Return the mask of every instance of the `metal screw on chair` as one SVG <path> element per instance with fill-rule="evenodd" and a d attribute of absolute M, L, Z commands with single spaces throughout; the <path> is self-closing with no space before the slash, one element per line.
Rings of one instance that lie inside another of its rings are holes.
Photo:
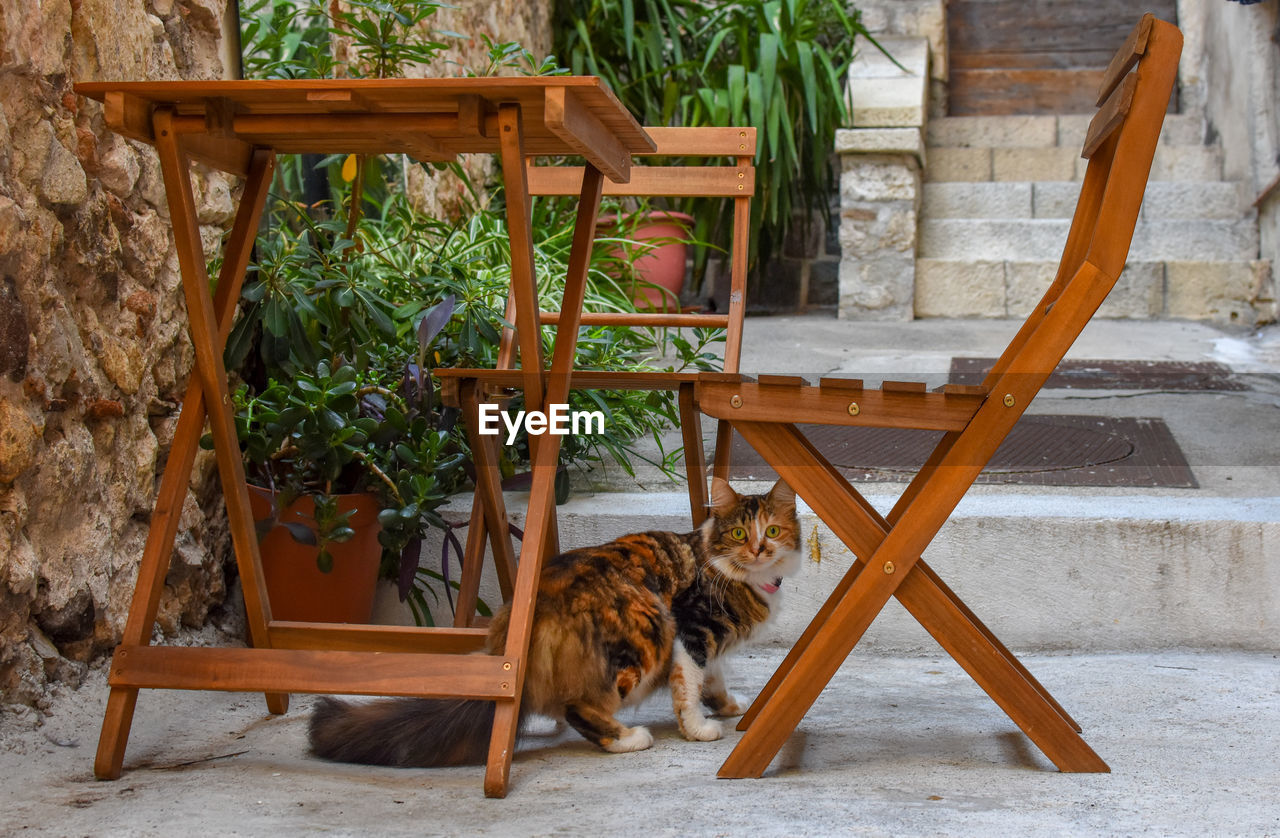
<path fill-rule="evenodd" d="M 847 409 L 849 414 L 853 416 L 859 415 L 860 411 L 860 408 L 857 402 L 850 402 Z"/>
<path fill-rule="evenodd" d="M 740 395 L 735 394 L 730 398 L 730 403 L 733 408 L 739 408 L 743 405 L 743 401 Z"/>
<path fill-rule="evenodd" d="M 1016 404 L 1016 400 L 1013 394 L 1006 394 L 1003 399 L 1004 405 L 1011 408 Z"/>
<path fill-rule="evenodd" d="M 885 574 L 893 574 L 895 570 L 895 564 L 891 561 L 885 561 L 883 568 Z"/>

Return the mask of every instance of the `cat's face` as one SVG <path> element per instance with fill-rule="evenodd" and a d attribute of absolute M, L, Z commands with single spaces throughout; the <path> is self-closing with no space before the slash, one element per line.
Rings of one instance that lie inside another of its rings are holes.
<path fill-rule="evenodd" d="M 712 480 L 711 497 L 712 512 L 704 526 L 709 548 L 709 561 L 725 576 L 776 591 L 777 581 L 798 571 L 800 563 L 800 530 L 796 510 L 794 492 L 780 479 L 767 495 L 739 495 L 722 478 Z"/>

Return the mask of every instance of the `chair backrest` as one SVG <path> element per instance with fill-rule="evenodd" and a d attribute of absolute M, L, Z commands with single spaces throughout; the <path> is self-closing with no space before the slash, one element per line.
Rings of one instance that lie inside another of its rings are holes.
<path fill-rule="evenodd" d="M 755 171 L 752 161 L 756 147 L 756 129 L 751 127 L 654 127 L 645 129 L 656 144 L 656 150 L 644 157 L 683 158 L 706 158 L 704 165 L 638 165 L 631 167 L 629 183 L 603 182 L 605 196 L 632 197 L 706 197 L 732 200 L 734 209 L 730 263 L 729 305 L 726 313 L 687 313 L 667 311 L 611 312 L 582 312 L 581 325 L 619 325 L 651 327 L 708 327 L 725 329 L 724 371 L 737 372 L 740 358 L 749 242 L 750 201 L 755 189 Z M 531 159 L 527 168 L 530 195 L 571 196 L 579 194 L 583 176 L 582 167 L 560 166 L 534 166 Z M 560 312 L 540 312 L 542 324 L 557 325 Z M 733 162 L 713 164 L 712 160 L 730 158 Z"/>
<path fill-rule="evenodd" d="M 1105 72 L 1097 100 L 1099 108 L 1088 129 L 1082 154 L 1089 162 L 1056 278 L 983 383 L 994 388 L 1000 376 L 1008 372 L 1047 375 L 1057 364 L 1114 285 L 1125 265 L 1164 118 L 1176 80 L 1183 39 L 1177 28 L 1146 13 L 1138 23 Z"/>

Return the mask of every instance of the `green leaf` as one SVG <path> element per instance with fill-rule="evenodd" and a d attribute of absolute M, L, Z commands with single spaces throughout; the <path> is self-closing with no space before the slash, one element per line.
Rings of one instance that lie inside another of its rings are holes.
<path fill-rule="evenodd" d="M 730 124 L 741 124 L 745 119 L 744 109 L 746 96 L 745 91 L 746 87 L 745 76 L 746 71 L 742 65 L 731 65 L 728 69 L 728 98 L 730 109 Z"/>
<path fill-rule="evenodd" d="M 767 109 L 770 103 L 768 98 L 773 92 L 778 79 L 778 56 L 779 42 L 776 34 L 769 32 L 759 34 L 758 42 L 759 46 L 758 69 L 761 77 L 766 98 L 764 105 Z"/>
<path fill-rule="evenodd" d="M 261 281 L 247 284 L 243 289 L 241 296 L 244 301 L 252 303 L 256 303 L 262 300 L 266 293 L 267 289 L 267 285 Z"/>
<path fill-rule="evenodd" d="M 229 369 L 238 369 L 244 362 L 253 346 L 253 338 L 255 329 L 261 318 L 261 306 L 255 303 L 245 307 L 242 313 L 233 326 L 228 338 L 224 353 L 224 364 Z"/>
<path fill-rule="evenodd" d="M 626 54 L 630 55 L 633 53 L 634 39 L 635 15 L 632 0 L 622 0 L 622 11 L 624 42 Z"/>
<path fill-rule="evenodd" d="M 265 304 L 264 321 L 264 326 L 271 334 L 277 337 L 286 337 L 288 330 L 288 320 L 289 308 L 278 299 L 272 298 Z"/>
<path fill-rule="evenodd" d="M 815 129 L 819 126 L 817 99 L 818 87 L 811 45 L 806 42 L 800 42 L 796 44 L 799 60 L 803 85 L 808 112 L 810 130 Z"/>
<path fill-rule="evenodd" d="M 322 408 L 316 412 L 317 419 L 321 428 L 330 433 L 336 432 L 344 428 L 346 424 L 345 419 L 338 413 L 328 408 Z"/>
<path fill-rule="evenodd" d="M 758 72 L 750 72 L 747 78 L 749 106 L 749 120 L 751 125 L 759 127 L 764 125 L 764 114 L 765 98 L 762 79 Z M 763 130 L 759 130 L 757 134 L 757 146 L 756 153 L 757 165 L 763 158 L 763 152 L 766 138 Z"/>
<path fill-rule="evenodd" d="M 383 309 L 384 302 L 370 291 L 363 288 L 356 288 L 355 292 L 365 304 L 367 313 L 373 321 L 375 327 L 385 335 L 394 336 L 395 332 L 395 325 Z"/>
<path fill-rule="evenodd" d="M 725 28 L 718 31 L 712 39 L 707 48 L 701 69 L 702 74 L 706 74 L 711 63 L 718 53 L 725 39 L 731 34 L 732 30 Z"/>
<path fill-rule="evenodd" d="M 281 522 L 278 524 L 286 529 L 295 542 L 309 546 L 314 546 L 318 543 L 316 534 L 311 528 L 303 524 L 296 522 Z"/>

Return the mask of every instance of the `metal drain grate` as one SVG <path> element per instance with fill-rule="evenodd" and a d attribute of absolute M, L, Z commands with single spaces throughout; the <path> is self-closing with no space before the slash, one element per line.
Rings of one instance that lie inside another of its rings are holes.
<path fill-rule="evenodd" d="M 1026 415 L 1018 422 L 978 479 L 978 483 L 1059 486 L 1094 486 L 1194 488 L 1198 485 L 1181 451 L 1165 423 L 1157 418 L 1105 417 L 1070 415 Z M 855 482 L 904 482 L 910 479 L 925 461 L 943 435 L 939 432 L 898 429 L 805 425 L 800 427 L 812 443 L 845 477 Z M 740 438 L 734 438 L 732 478 L 772 480 L 778 475 Z"/>
<path fill-rule="evenodd" d="M 1234 374 L 1228 366 L 1211 362 L 1124 361 L 1116 360 L 1068 360 L 1059 364 L 1044 386 L 1048 389 L 1105 389 L 1199 391 L 1243 391 L 1251 388 Z M 949 381 L 959 384 L 981 384 L 997 359 L 952 357 Z"/>

